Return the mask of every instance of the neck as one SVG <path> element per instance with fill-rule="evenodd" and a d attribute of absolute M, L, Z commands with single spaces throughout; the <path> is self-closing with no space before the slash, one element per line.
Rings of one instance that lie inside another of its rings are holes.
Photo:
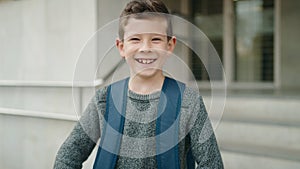
<path fill-rule="evenodd" d="M 156 91 L 160 91 L 162 88 L 165 77 L 163 74 L 162 74 L 151 77 L 141 77 L 137 76 L 133 77 L 131 75 L 129 82 L 129 89 L 136 93 L 143 94 L 150 94 Z"/>

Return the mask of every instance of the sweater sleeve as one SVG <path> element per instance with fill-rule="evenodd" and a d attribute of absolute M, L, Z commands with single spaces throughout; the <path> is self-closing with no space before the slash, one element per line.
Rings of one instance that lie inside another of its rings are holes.
<path fill-rule="evenodd" d="M 99 95 L 96 94 L 92 99 L 88 105 L 80 119 L 76 124 L 74 128 L 70 134 L 61 146 L 57 153 L 54 165 L 54 169 L 81 169 L 83 162 L 87 160 L 94 148 L 96 143 L 100 136 L 99 117 L 99 104 L 98 106 L 99 100 Z"/>
<path fill-rule="evenodd" d="M 224 169 L 223 164 L 221 156 L 214 133 L 213 129 L 206 110 L 205 107 L 202 97 L 200 97 L 199 102 L 195 105 L 193 114 L 191 118 L 192 124 L 190 132 L 191 144 L 192 153 L 198 165 L 197 169 Z"/>
<path fill-rule="evenodd" d="M 71 133 L 62 145 L 59 150 L 56 157 L 54 165 L 54 169 L 80 169 L 82 168 L 82 164 L 89 156 L 95 146 L 96 143 L 91 140 L 89 136 L 85 133 L 82 127 L 79 122 L 78 122 Z"/>

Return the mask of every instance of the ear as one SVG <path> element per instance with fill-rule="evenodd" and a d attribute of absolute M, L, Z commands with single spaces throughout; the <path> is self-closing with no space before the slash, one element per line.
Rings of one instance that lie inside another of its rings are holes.
<path fill-rule="evenodd" d="M 121 57 L 125 58 L 124 49 L 124 42 L 122 40 L 118 39 L 116 41 L 116 45 L 119 51 L 119 53 Z"/>
<path fill-rule="evenodd" d="M 168 52 L 172 53 L 175 48 L 176 44 L 176 40 L 177 41 L 175 36 L 172 36 L 170 40 L 168 42 Z"/>

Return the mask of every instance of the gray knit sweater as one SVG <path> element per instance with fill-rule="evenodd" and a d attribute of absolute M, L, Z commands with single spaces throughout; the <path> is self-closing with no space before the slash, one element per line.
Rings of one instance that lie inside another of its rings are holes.
<path fill-rule="evenodd" d="M 115 168 L 120 169 L 153 169 L 157 168 L 155 153 L 155 141 L 146 138 L 155 138 L 155 132 L 157 112 L 157 107 L 160 95 L 160 91 L 147 95 L 143 95 L 128 91 L 128 95 L 126 111 L 126 118 L 124 126 L 124 131 L 120 150 Z M 192 153 L 199 169 L 206 168 L 219 169 L 224 167 L 211 124 L 208 118 L 206 110 L 202 99 L 196 90 L 187 87 L 184 92 L 180 114 L 179 141 L 179 150 L 180 164 L 182 169 L 186 169 L 186 155 L 189 149 L 192 148 Z M 82 168 L 82 163 L 87 159 L 94 148 L 99 148 L 95 145 L 100 137 L 104 122 L 103 116 L 105 112 L 106 102 L 106 95 L 107 87 L 98 90 L 87 107 L 85 111 L 71 133 L 59 149 L 55 160 L 54 169 L 77 169 Z"/>

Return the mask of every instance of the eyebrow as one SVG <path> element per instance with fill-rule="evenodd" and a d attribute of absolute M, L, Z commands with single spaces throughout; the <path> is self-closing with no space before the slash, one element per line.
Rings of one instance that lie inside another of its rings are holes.
<path fill-rule="evenodd" d="M 128 36 L 124 39 L 127 39 L 131 37 L 138 36 L 145 34 L 153 34 L 153 36 L 156 36 L 167 37 L 167 34 L 151 33 L 136 33 L 134 34 L 133 34 L 129 36 Z"/>

